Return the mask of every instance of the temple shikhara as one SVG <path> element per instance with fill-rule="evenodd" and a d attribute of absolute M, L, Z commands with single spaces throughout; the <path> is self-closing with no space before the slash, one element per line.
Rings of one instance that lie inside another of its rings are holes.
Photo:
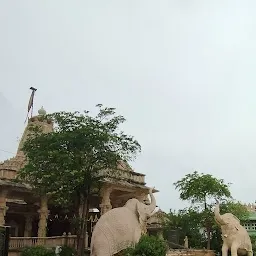
<path fill-rule="evenodd" d="M 15 249 L 20 249 L 26 246 L 32 246 L 38 244 L 49 246 L 63 245 L 67 240 L 69 244 L 75 241 L 76 236 L 72 228 L 72 219 L 74 214 L 71 209 L 70 212 L 64 212 L 53 204 L 45 197 L 40 197 L 33 193 L 29 185 L 17 183 L 15 179 L 19 170 L 25 165 L 25 157 L 22 151 L 22 146 L 28 135 L 30 126 L 34 124 L 41 126 L 44 133 L 53 132 L 53 124 L 51 120 L 45 120 L 41 117 L 46 114 L 45 110 L 41 108 L 36 116 L 31 117 L 29 120 L 19 144 L 16 155 L 12 158 L 0 163 L 0 225 L 11 226 L 10 250 Z M 133 198 L 137 198 L 142 201 L 147 199 L 149 188 L 146 186 L 145 175 L 140 173 L 134 172 L 128 164 L 124 162 L 120 162 L 118 167 L 122 173 L 119 180 L 104 180 L 100 195 L 94 196 L 90 208 L 90 215 L 88 221 L 88 235 L 86 239 L 86 246 L 90 247 L 90 237 L 93 226 L 100 216 L 112 208 L 123 206 L 128 199 Z M 161 226 L 155 215 L 150 220 L 148 226 L 149 233 L 156 234 L 161 236 Z"/>

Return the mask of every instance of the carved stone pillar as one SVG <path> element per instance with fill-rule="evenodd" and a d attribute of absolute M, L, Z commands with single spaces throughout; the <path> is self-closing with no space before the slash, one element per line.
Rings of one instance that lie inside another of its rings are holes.
<path fill-rule="evenodd" d="M 31 237 L 32 233 L 32 227 L 33 217 L 31 215 L 27 215 L 25 219 L 25 224 L 24 237 Z"/>
<path fill-rule="evenodd" d="M 99 205 L 101 209 L 101 215 L 102 215 L 108 211 L 112 209 L 112 207 L 110 199 L 110 195 L 112 191 L 112 187 L 103 187 L 101 190 L 101 194 L 102 200 L 100 205 Z"/>
<path fill-rule="evenodd" d="M 6 212 L 8 209 L 7 205 L 6 207 L 6 202 L 7 190 L 6 192 L 5 190 L 1 192 L 0 195 L 0 225 L 3 225 L 1 226 L 5 225 L 5 220 Z"/>
<path fill-rule="evenodd" d="M 48 214 L 49 214 L 48 207 L 48 201 L 46 196 L 42 196 L 41 199 L 40 210 L 38 211 L 39 215 L 38 232 L 38 237 L 46 237 L 47 226 Z"/>
<path fill-rule="evenodd" d="M 163 241 L 164 239 L 163 234 L 163 230 L 159 230 L 157 233 L 158 238 L 162 239 Z"/>

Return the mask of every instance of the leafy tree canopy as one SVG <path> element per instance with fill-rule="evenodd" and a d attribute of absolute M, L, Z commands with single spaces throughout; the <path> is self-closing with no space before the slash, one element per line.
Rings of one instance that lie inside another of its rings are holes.
<path fill-rule="evenodd" d="M 200 219 L 201 227 L 203 227 L 207 237 L 207 249 L 210 249 L 211 243 L 211 236 L 215 222 L 213 218 L 212 209 L 214 204 L 213 200 L 217 200 L 220 201 L 232 199 L 231 194 L 229 188 L 229 184 L 226 184 L 223 179 L 218 179 L 209 174 L 200 174 L 196 171 L 192 173 L 185 175 L 185 177 L 178 181 L 174 183 L 175 188 L 179 190 L 180 194 L 180 199 L 189 201 L 193 204 L 197 204 L 197 206 L 200 211 Z M 202 206 L 198 205 L 198 204 L 203 204 Z"/>
<path fill-rule="evenodd" d="M 191 174 L 187 174 L 184 178 L 174 183 L 175 188 L 179 190 L 180 194 L 180 199 L 184 200 L 188 200 L 192 203 L 206 203 L 207 200 L 214 199 L 220 200 L 224 198 L 231 198 L 231 194 L 229 190 L 229 184 L 225 184 L 223 179 L 218 179 L 209 174 L 200 174 L 196 171 Z"/>

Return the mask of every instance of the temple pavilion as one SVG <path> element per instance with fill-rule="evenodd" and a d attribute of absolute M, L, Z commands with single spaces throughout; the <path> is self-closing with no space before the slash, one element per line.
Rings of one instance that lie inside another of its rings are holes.
<path fill-rule="evenodd" d="M 54 238 L 57 242 L 56 237 L 60 237 L 64 234 L 74 235 L 71 224 L 73 215 L 72 211 L 68 212 L 63 212 L 54 205 L 45 197 L 39 197 L 33 193 L 31 189 L 28 185 L 15 182 L 16 175 L 25 163 L 25 157 L 22 151 L 22 146 L 28 135 L 30 126 L 34 124 L 41 126 L 44 133 L 53 132 L 53 125 L 52 121 L 43 119 L 42 116 L 46 114 L 45 110 L 42 108 L 38 111 L 38 115 L 34 116 L 29 119 L 18 147 L 16 155 L 12 158 L 0 163 L 0 225 L 10 226 L 11 230 L 11 239 L 10 248 L 20 247 L 33 243 L 35 237 L 48 239 L 48 241 Z M 104 180 L 100 195 L 94 196 L 90 209 L 91 215 L 89 221 L 91 221 L 91 228 L 93 228 L 93 222 L 96 222 L 100 215 L 115 207 L 123 206 L 128 199 L 133 198 L 137 198 L 144 201 L 147 198 L 149 187 L 146 186 L 145 175 L 140 173 L 134 172 L 130 166 L 126 163 L 120 162 L 118 167 L 121 172 L 120 179 L 116 180 Z M 54 245 L 54 241 L 52 240 L 51 245 Z M 15 243 L 12 241 L 20 241 Z M 156 229 L 159 230 L 159 225 Z"/>
<path fill-rule="evenodd" d="M 243 220 L 243 225 L 247 231 L 250 236 L 255 236 L 256 234 L 256 205 L 254 204 L 247 204 L 245 206 L 249 212 L 249 215 L 247 219 Z"/>

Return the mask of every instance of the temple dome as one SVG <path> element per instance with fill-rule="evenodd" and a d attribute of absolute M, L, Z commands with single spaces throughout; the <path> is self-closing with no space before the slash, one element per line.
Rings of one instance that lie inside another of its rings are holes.
<path fill-rule="evenodd" d="M 38 111 L 38 113 L 40 116 L 44 115 L 48 114 L 47 113 L 43 107 L 43 105 Z"/>

